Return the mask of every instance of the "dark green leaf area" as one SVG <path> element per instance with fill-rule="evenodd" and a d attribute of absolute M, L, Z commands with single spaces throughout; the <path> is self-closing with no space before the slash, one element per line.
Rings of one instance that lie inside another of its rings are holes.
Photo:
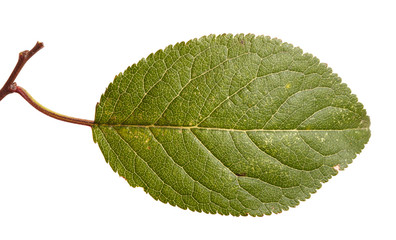
<path fill-rule="evenodd" d="M 170 46 L 153 54 L 128 68 L 123 74 L 119 74 L 106 90 L 97 106 L 93 135 L 110 166 L 134 187 L 141 187 L 157 200 L 186 209 L 209 213 L 261 216 L 265 214 L 277 213 L 295 206 L 301 201 L 306 199 L 341 169 L 345 168 L 363 148 L 370 136 L 369 119 L 362 105 L 336 74 L 314 57 L 291 45 L 269 37 L 248 35 L 212 35 Z"/>

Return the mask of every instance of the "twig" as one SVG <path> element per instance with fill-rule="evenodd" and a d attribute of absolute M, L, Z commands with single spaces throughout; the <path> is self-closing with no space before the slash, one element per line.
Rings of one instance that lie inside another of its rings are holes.
<path fill-rule="evenodd" d="M 82 119 L 71 117 L 57 113 L 46 108 L 37 102 L 26 90 L 16 85 L 15 80 L 19 73 L 22 69 L 26 62 L 37 52 L 44 47 L 43 42 L 37 42 L 35 46 L 30 50 L 23 51 L 19 54 L 19 58 L 17 63 L 14 69 L 9 78 L 0 91 L 0 101 L 6 96 L 11 93 L 15 92 L 19 94 L 31 105 L 39 111 L 50 117 L 63 121 L 71 123 L 89 126 L 93 127 L 94 121 Z"/>
<path fill-rule="evenodd" d="M 35 46 L 30 50 L 26 50 L 19 53 L 19 58 L 17 63 L 14 69 L 9 78 L 0 91 L 0 102 L 4 97 L 13 92 L 11 88 L 13 88 L 12 86 L 15 80 L 19 73 L 22 69 L 27 61 L 41 49 L 45 46 L 42 42 L 37 42 Z"/>

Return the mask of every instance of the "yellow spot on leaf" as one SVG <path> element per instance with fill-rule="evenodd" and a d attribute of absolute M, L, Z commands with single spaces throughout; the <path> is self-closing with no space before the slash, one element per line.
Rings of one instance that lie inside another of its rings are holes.
<path fill-rule="evenodd" d="M 338 172 L 340 169 L 340 165 L 339 164 L 333 167 L 333 169 L 334 169 Z"/>

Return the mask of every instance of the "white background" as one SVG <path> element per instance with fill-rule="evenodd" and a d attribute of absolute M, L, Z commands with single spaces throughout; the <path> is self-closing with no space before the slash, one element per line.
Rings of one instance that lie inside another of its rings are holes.
<path fill-rule="evenodd" d="M 33 109 L 17 94 L 7 96 L 0 104 L 0 239 L 217 239 L 395 239 L 395 138 L 395 89 L 396 85 L 395 68 L 396 61 L 395 8 L 390 1 L 247 1 L 201 1 L 196 2 L 180 1 L 49 1 L 0 1 L 0 84 L 6 81 L 16 62 L 18 53 L 33 46 L 37 40 L 44 42 L 45 48 L 29 61 L 17 79 L 18 84 L 28 90 L 40 103 L 53 110 L 71 116 L 93 119 L 96 103 L 114 76 L 142 58 L 168 45 L 213 33 L 251 33 L 279 38 L 315 55 L 340 75 L 365 106 L 372 121 L 372 137 L 364 150 L 347 169 L 327 183 L 307 201 L 281 214 L 261 217 L 236 217 L 204 214 L 183 210 L 154 200 L 140 188 L 132 188 L 109 167 L 93 140 L 90 128 L 61 122 L 47 117 Z"/>

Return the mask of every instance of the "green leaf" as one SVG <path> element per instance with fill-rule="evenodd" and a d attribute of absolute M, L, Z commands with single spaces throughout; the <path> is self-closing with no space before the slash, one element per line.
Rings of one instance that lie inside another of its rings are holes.
<path fill-rule="evenodd" d="M 133 187 L 143 187 L 153 198 L 180 208 L 209 213 L 261 216 L 265 214 L 277 213 L 295 206 L 301 201 L 306 199 L 340 170 L 345 168 L 363 148 L 370 136 L 369 118 L 357 98 L 333 71 L 310 54 L 303 54 L 302 50 L 277 39 L 250 35 L 212 35 L 177 44 L 158 51 L 128 68 L 123 74 L 119 74 L 109 86 L 97 106 L 93 136 L 111 167 Z"/>

